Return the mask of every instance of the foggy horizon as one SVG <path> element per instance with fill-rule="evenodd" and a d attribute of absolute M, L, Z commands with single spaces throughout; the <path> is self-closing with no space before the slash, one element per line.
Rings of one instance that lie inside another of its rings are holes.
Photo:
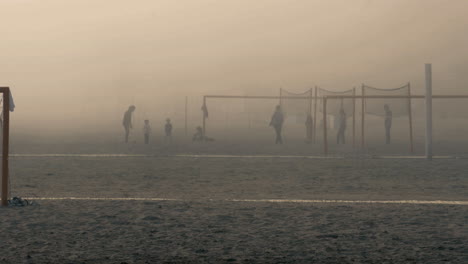
<path fill-rule="evenodd" d="M 467 89 L 468 56 L 466 52 L 468 37 L 464 32 L 468 22 L 464 12 L 468 6 L 466 1 L 309 1 L 141 1 L 137 4 L 126 1 L 23 1 L 3 0 L 0 4 L 1 25 L 0 61 L 0 85 L 11 87 L 17 106 L 14 113 L 12 130 L 57 132 L 84 126 L 98 130 L 113 124 L 119 129 L 122 114 L 130 104 L 135 104 L 138 110 L 160 117 L 154 122 L 161 122 L 171 106 L 189 98 L 192 115 L 201 117 L 200 108 L 203 94 L 276 95 L 280 87 L 299 92 L 317 86 L 337 91 L 359 86 L 363 83 L 382 88 L 394 88 L 411 81 L 413 94 L 421 94 L 423 90 L 423 63 L 432 63 L 434 70 L 434 94 L 466 93 Z"/>

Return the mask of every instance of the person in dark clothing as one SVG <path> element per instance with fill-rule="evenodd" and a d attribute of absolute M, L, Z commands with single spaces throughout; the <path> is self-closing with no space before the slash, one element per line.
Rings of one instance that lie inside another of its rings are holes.
<path fill-rule="evenodd" d="M 386 144 L 390 144 L 391 140 L 390 132 L 392 124 L 392 112 L 388 104 L 386 104 L 384 105 L 385 117 L 384 122 L 386 137 Z"/>
<path fill-rule="evenodd" d="M 276 134 L 276 139 L 275 144 L 283 144 L 281 132 L 282 132 L 282 128 L 284 120 L 284 116 L 282 112 L 281 107 L 282 106 L 278 105 L 272 117 L 270 124 L 275 130 Z"/>
<path fill-rule="evenodd" d="M 130 131 L 132 128 L 132 115 L 136 108 L 134 105 L 131 105 L 128 109 L 124 114 L 123 121 L 122 125 L 123 124 L 125 131 L 125 143 L 128 143 L 128 139 L 129 137 Z"/>
<path fill-rule="evenodd" d="M 165 130 L 165 140 L 169 142 L 172 142 L 172 129 L 173 127 L 170 119 L 168 119 L 170 118 L 166 119 Z"/>
<path fill-rule="evenodd" d="M 345 144 L 345 134 L 347 123 L 347 119 L 346 114 L 343 108 L 341 108 L 340 111 L 338 118 L 338 127 L 337 140 L 337 144 Z"/>
<path fill-rule="evenodd" d="M 144 135 L 144 140 L 145 144 L 149 144 L 149 139 L 151 131 L 151 126 L 150 128 L 149 120 L 144 120 L 144 125 L 143 129 Z"/>
<path fill-rule="evenodd" d="M 192 141 L 196 141 L 200 142 L 204 140 L 203 130 L 201 126 L 197 126 L 199 127 L 196 127 L 196 133 L 193 135 L 192 140 Z"/>

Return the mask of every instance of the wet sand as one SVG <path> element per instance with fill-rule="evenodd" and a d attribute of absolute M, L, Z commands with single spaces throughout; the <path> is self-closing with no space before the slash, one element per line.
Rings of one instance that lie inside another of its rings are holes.
<path fill-rule="evenodd" d="M 162 156 L 112 157 L 11 157 L 12 194 L 26 197 L 128 197 L 178 199 L 171 201 L 36 200 L 32 207 L 0 209 L 2 240 L 0 250 L 0 263 L 442 263 L 468 263 L 468 227 L 468 205 L 380 204 L 237 202 L 231 200 L 246 199 L 421 200 L 468 201 L 468 161 L 464 159 L 440 159 L 429 163 L 424 160 L 400 159 L 364 159 L 238 158 L 166 157 Z"/>

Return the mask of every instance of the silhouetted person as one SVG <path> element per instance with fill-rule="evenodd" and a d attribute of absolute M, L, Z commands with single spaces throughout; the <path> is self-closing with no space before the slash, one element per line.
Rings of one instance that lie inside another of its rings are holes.
<path fill-rule="evenodd" d="M 386 139 L 386 144 L 390 144 L 391 140 L 391 136 L 390 132 L 392 124 L 392 112 L 390 109 L 389 105 L 385 104 L 384 106 L 385 114 L 385 118 L 384 123 L 385 127 Z"/>
<path fill-rule="evenodd" d="M 345 113 L 344 109 L 341 108 L 339 113 L 338 120 L 338 125 L 337 140 L 337 144 L 345 144 L 345 134 L 347 123 L 346 113 Z"/>
<path fill-rule="evenodd" d="M 200 142 L 204 140 L 203 130 L 202 127 L 198 126 L 196 129 L 196 131 L 192 138 L 192 141 L 198 141 Z"/>
<path fill-rule="evenodd" d="M 306 129 L 306 142 L 310 143 L 311 142 L 313 141 L 313 121 L 314 123 L 312 116 L 309 114 L 306 119 L 305 125 Z"/>
<path fill-rule="evenodd" d="M 275 144 L 282 144 L 282 135 L 281 137 L 282 128 L 284 120 L 284 116 L 281 110 L 281 106 L 279 105 L 278 105 L 271 119 L 270 126 L 273 126 L 275 130 L 276 134 L 276 139 Z"/>
<path fill-rule="evenodd" d="M 166 120 L 165 129 L 165 137 L 166 141 L 172 142 L 172 131 L 173 125 L 172 127 L 171 121 L 168 117 Z"/>
<path fill-rule="evenodd" d="M 128 143 L 129 133 L 130 135 L 130 129 L 132 129 L 132 113 L 135 111 L 136 107 L 132 105 L 128 109 L 124 114 L 123 120 L 123 124 L 125 131 L 125 143 Z"/>
<path fill-rule="evenodd" d="M 149 120 L 145 120 L 144 123 L 143 131 L 144 133 L 144 140 L 145 144 L 149 144 L 149 139 L 151 131 L 151 126 L 150 128 Z"/>

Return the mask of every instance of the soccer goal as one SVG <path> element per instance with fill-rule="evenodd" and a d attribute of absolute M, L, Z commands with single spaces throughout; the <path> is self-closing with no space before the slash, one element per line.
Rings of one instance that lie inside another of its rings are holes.
<path fill-rule="evenodd" d="M 1 206 L 8 206 L 9 190 L 9 160 L 8 162 L 9 154 L 9 135 L 10 115 L 10 111 L 13 111 L 14 106 L 11 94 L 9 87 L 0 87 L 0 93 L 3 95 L 0 99 L 1 111 L 0 118 L 0 122 L 2 137 L 2 172 L 2 176 L 1 201 Z"/>
<path fill-rule="evenodd" d="M 236 137 L 241 137 L 244 139 L 252 138 L 263 139 L 265 134 L 271 134 L 272 129 L 269 125 L 276 106 L 280 105 L 285 116 L 284 133 L 285 137 L 291 138 L 300 136 L 302 140 L 305 135 L 305 125 L 307 117 L 311 115 L 312 103 L 313 98 L 311 89 L 303 93 L 296 93 L 290 92 L 284 89 L 280 89 L 280 94 L 276 96 L 232 95 L 204 95 L 202 108 L 203 116 L 203 127 L 204 135 L 218 139 L 232 139 Z"/>
<path fill-rule="evenodd" d="M 345 114 L 347 119 L 351 119 L 352 125 L 351 133 L 353 147 L 355 144 L 355 128 L 356 120 L 355 116 L 356 110 L 356 105 L 354 96 L 356 95 L 356 89 L 354 88 L 348 90 L 340 91 L 333 91 L 317 87 L 316 86 L 314 101 L 315 99 L 314 120 L 318 121 L 320 118 L 320 122 L 315 122 L 314 127 L 314 132 L 317 129 L 316 124 L 319 123 L 321 128 L 326 125 L 330 128 L 337 129 L 338 125 L 334 124 L 339 120 L 340 113 L 342 109 Z M 323 115 L 324 111 L 324 97 L 335 97 L 338 99 L 332 100 L 328 100 L 326 108 L 327 108 L 325 115 Z M 322 115 L 318 114 L 322 112 Z M 328 121 L 324 119 L 328 119 Z"/>
<path fill-rule="evenodd" d="M 389 89 L 376 88 L 362 83 L 362 113 L 361 120 L 362 118 L 361 129 L 361 142 L 363 149 L 365 145 L 366 115 L 380 117 L 382 121 L 387 115 L 391 115 L 391 119 L 408 118 L 408 125 L 409 147 L 410 153 L 414 153 L 413 134 L 413 124 L 411 100 L 411 87 L 409 82 L 403 86 L 397 88 Z"/>

